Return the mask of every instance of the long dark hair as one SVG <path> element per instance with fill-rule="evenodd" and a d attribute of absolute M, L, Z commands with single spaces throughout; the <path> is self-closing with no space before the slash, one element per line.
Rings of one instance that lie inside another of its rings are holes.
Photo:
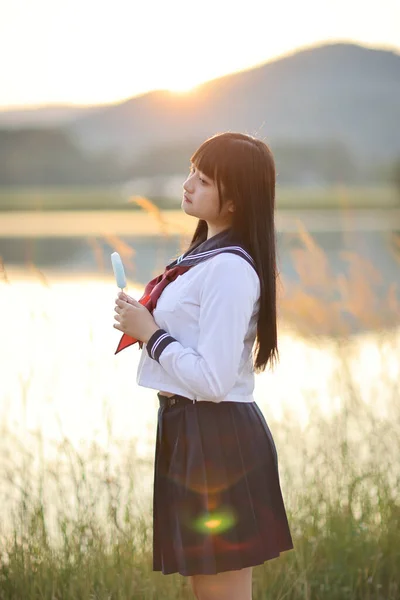
<path fill-rule="evenodd" d="M 264 371 L 268 363 L 273 367 L 279 356 L 277 338 L 276 282 L 277 277 L 276 256 L 276 236 L 274 220 L 275 198 L 275 163 L 271 150 L 264 142 L 251 136 L 239 133 L 228 132 L 215 135 L 203 142 L 191 157 L 191 161 L 197 169 L 216 182 L 219 194 L 219 205 L 221 210 L 223 202 L 228 199 L 234 202 L 235 207 L 231 228 L 255 261 L 260 280 L 260 303 L 257 327 L 256 346 L 256 357 L 254 361 L 254 370 L 258 373 Z M 188 250 L 207 239 L 208 227 L 206 220 L 199 219 Z"/>

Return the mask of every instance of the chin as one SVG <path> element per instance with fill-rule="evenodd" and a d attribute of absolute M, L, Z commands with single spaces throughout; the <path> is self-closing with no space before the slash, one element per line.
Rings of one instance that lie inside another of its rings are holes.
<path fill-rule="evenodd" d="M 182 201 L 181 207 L 184 212 L 191 215 L 192 214 L 192 210 L 191 212 L 192 205 L 187 203 L 188 202 Z"/>

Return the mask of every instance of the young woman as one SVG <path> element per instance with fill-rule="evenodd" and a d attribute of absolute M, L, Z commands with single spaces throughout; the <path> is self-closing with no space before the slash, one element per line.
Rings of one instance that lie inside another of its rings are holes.
<path fill-rule="evenodd" d="M 149 283 L 140 303 L 121 292 L 116 301 L 115 327 L 143 345 L 137 376 L 137 384 L 158 390 L 159 403 L 154 481 L 153 530 L 153 569 L 167 574 L 177 572 L 189 577 L 195 596 L 200 600 L 251 600 L 252 567 L 279 556 L 281 552 L 292 549 L 293 544 L 280 488 L 277 451 L 269 428 L 253 396 L 255 372 L 260 372 L 278 359 L 276 309 L 276 263 L 274 213 L 275 199 L 275 167 L 272 154 L 267 145 L 258 139 L 239 133 L 223 133 L 206 140 L 192 156 L 190 172 L 184 184 L 182 207 L 185 213 L 199 220 L 188 250 L 166 267 L 164 274 Z M 157 291 L 155 302 L 149 304 L 149 296 Z M 256 341 L 256 354 L 251 355 Z"/>

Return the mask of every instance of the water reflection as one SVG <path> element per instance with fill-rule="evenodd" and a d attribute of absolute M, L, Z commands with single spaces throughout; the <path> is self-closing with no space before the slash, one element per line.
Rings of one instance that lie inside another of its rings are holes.
<path fill-rule="evenodd" d="M 31 279 L 9 272 L 10 285 L 1 284 L 0 309 L 2 340 L 0 347 L 0 363 L 2 367 L 0 398 L 1 420 L 8 428 L 19 434 L 39 429 L 46 440 L 62 440 L 65 435 L 76 446 L 91 439 L 105 445 L 110 435 L 125 440 L 137 437 L 139 454 L 148 455 L 155 427 L 157 404 L 156 391 L 136 385 L 136 370 L 141 351 L 137 346 L 115 357 L 114 350 L 121 334 L 113 328 L 114 301 L 118 291 L 112 278 L 98 279 L 93 276 L 69 278 L 55 275 L 45 286 L 32 275 Z M 332 394 L 343 370 L 342 359 L 343 341 L 316 337 L 304 339 L 281 324 L 280 341 L 280 361 L 276 369 L 256 376 L 255 398 L 267 417 L 280 422 L 289 411 L 303 428 L 307 425 L 311 409 L 327 414 L 340 410 L 342 402 L 339 392 Z M 362 393 L 365 402 L 374 402 L 374 390 L 379 386 L 379 400 L 375 409 L 383 414 L 391 395 L 384 390 L 383 382 L 394 383 L 399 379 L 399 358 L 392 346 L 396 339 L 393 333 L 364 333 L 352 339 L 346 351 L 346 363 Z M 144 289 L 135 286 L 128 292 L 138 299 Z"/>
<path fill-rule="evenodd" d="M 95 499 L 102 517 L 107 518 L 111 496 L 115 505 L 131 507 L 133 513 L 148 514 L 151 506 L 152 485 L 152 466 L 158 404 L 156 391 L 136 386 L 136 370 L 141 350 L 136 347 L 114 356 L 114 350 L 121 334 L 113 328 L 114 302 L 117 292 L 113 277 L 107 279 L 89 275 L 30 272 L 8 269 L 8 283 L 0 283 L 1 378 L 0 395 L 0 470 L 3 474 L 0 495 L 4 527 L 13 524 L 6 512 L 14 507 L 23 489 L 35 499 L 42 484 L 50 518 L 55 520 L 60 511 L 91 510 L 89 503 Z M 398 446 L 388 425 L 398 422 L 398 382 L 400 378 L 400 328 L 360 334 L 344 340 L 313 336 L 305 339 L 280 322 L 280 361 L 275 371 L 257 375 L 254 395 L 271 429 L 278 448 L 283 489 L 289 505 L 297 503 L 293 492 L 304 487 L 304 473 L 315 450 L 309 477 L 313 481 L 316 465 L 330 466 L 323 478 L 326 484 L 340 473 L 343 449 L 351 446 L 358 462 L 379 464 L 384 450 L 386 461 L 393 452 L 393 466 Z M 138 299 L 144 289 L 133 286 L 128 292 Z"/>

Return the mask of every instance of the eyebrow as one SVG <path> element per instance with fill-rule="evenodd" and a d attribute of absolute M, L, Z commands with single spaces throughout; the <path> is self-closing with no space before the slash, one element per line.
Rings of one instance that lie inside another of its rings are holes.
<path fill-rule="evenodd" d="M 193 167 L 203 175 L 205 179 L 206 179 L 210 182 L 213 180 L 197 168 L 195 164 L 191 161 L 190 162 L 191 167 Z"/>

